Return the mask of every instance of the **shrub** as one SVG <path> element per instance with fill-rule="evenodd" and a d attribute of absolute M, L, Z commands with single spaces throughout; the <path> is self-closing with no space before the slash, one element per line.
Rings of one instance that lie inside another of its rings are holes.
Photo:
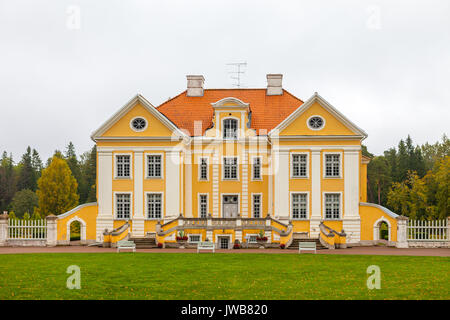
<path fill-rule="evenodd" d="M 157 246 L 159 248 L 163 248 L 163 244 L 162 243 L 158 243 Z"/>
<path fill-rule="evenodd" d="M 285 244 L 280 244 L 280 248 L 283 249 L 285 249 Z"/>

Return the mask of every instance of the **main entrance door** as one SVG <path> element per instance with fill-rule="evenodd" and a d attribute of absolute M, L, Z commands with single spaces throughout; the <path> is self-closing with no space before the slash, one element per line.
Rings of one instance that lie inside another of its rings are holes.
<path fill-rule="evenodd" d="M 223 198 L 223 217 L 226 218 L 236 218 L 238 214 L 238 210 L 239 206 L 238 201 L 238 196 L 236 195 L 224 195 Z"/>

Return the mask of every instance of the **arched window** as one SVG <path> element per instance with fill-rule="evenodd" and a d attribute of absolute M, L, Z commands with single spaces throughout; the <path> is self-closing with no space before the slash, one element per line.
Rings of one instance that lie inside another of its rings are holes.
<path fill-rule="evenodd" d="M 230 119 L 225 119 L 223 122 L 223 138 L 226 139 L 237 139 L 238 121 L 238 120 L 228 118 Z"/>

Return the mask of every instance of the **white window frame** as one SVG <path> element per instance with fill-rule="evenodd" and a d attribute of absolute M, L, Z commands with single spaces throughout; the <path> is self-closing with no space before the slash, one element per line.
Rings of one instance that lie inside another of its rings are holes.
<path fill-rule="evenodd" d="M 240 172 L 240 161 L 239 156 L 222 156 L 222 180 L 225 181 L 238 181 L 240 180 L 239 176 L 240 178 L 239 170 Z M 237 159 L 236 162 L 237 167 L 236 178 L 225 178 L 225 158 L 235 158 Z"/>
<path fill-rule="evenodd" d="M 259 237 L 259 234 L 251 234 L 247 233 L 245 237 L 246 240 L 247 238 L 247 243 L 250 244 L 256 244 L 257 242 L 256 238 L 255 241 L 250 241 L 251 237 L 255 237 L 255 238 Z"/>
<path fill-rule="evenodd" d="M 198 160 L 197 168 L 198 172 L 198 181 L 203 182 L 208 182 L 209 180 L 209 166 L 210 162 L 209 161 L 209 157 L 205 156 L 201 156 L 197 158 Z M 207 171 L 206 175 L 206 179 L 202 179 L 201 176 L 201 171 L 202 159 L 206 159 L 206 163 L 207 165 L 206 167 Z"/>
<path fill-rule="evenodd" d="M 129 191 L 115 191 L 114 194 L 114 219 L 117 220 L 131 220 L 133 217 L 133 205 L 134 201 L 133 196 L 133 192 Z M 129 218 L 118 218 L 117 215 L 117 195 L 123 195 L 121 194 L 126 194 L 130 195 L 130 214 Z"/>
<path fill-rule="evenodd" d="M 343 175 L 343 152 L 338 151 L 336 152 L 323 152 L 323 156 L 322 160 L 323 164 L 323 178 L 326 179 L 342 179 Z M 339 155 L 339 176 L 327 176 L 326 173 L 326 155 Z"/>
<path fill-rule="evenodd" d="M 251 161 L 250 163 L 251 167 L 251 181 L 262 181 L 263 179 L 263 157 L 261 156 L 252 156 L 250 157 Z M 259 159 L 260 161 L 260 178 L 255 178 L 254 175 L 254 159 Z"/>
<path fill-rule="evenodd" d="M 309 177 L 309 171 L 310 167 L 309 163 L 310 159 L 309 152 L 292 152 L 290 155 L 290 178 L 293 179 L 308 179 Z M 294 176 L 294 164 L 293 159 L 295 155 L 306 155 L 306 175 L 304 176 Z"/>
<path fill-rule="evenodd" d="M 200 233 L 198 234 L 188 234 L 188 243 L 192 243 L 194 244 L 198 243 L 202 241 L 202 234 Z M 199 241 L 193 241 L 191 240 L 191 236 L 199 236 Z"/>
<path fill-rule="evenodd" d="M 145 207 L 145 211 L 144 216 L 145 220 L 152 220 L 152 221 L 156 220 L 160 220 L 164 219 L 165 215 L 164 194 L 164 192 L 160 191 L 146 191 L 144 194 Z M 159 218 L 149 218 L 148 215 L 148 195 L 150 195 L 151 194 L 160 194 L 161 196 L 161 217 Z"/>
<path fill-rule="evenodd" d="M 256 218 L 254 212 L 254 197 L 255 195 L 260 197 L 260 216 L 257 218 L 263 218 L 263 193 L 251 193 L 251 208 L 252 218 Z"/>
<path fill-rule="evenodd" d="M 131 153 L 114 153 L 114 179 L 121 180 L 129 180 L 133 179 L 133 161 L 134 163 L 133 154 Z M 119 156 L 129 156 L 130 160 L 130 175 L 128 176 L 118 176 L 118 164 L 117 157 Z"/>
<path fill-rule="evenodd" d="M 314 115 L 310 116 L 307 120 L 307 127 L 311 130 L 317 131 L 321 130 L 325 127 L 326 123 L 326 121 L 324 117 L 320 115 Z M 323 123 L 323 125 L 319 128 L 315 128 L 311 127 L 309 123 L 311 118 L 315 118 L 313 117 L 318 117 L 322 119 Z"/>
<path fill-rule="evenodd" d="M 221 136 L 222 134 L 221 138 L 224 140 L 232 140 L 230 141 L 236 140 L 240 138 L 240 119 L 232 116 L 228 116 L 223 118 L 222 117 L 221 124 Z M 236 137 L 234 138 L 226 138 L 225 135 L 225 121 L 228 120 L 234 120 L 237 122 L 236 129 Z"/>
<path fill-rule="evenodd" d="M 206 208 L 207 206 L 206 215 L 205 219 L 206 218 L 208 217 L 209 205 L 209 194 L 207 193 L 198 193 L 198 200 L 197 198 L 198 204 L 198 210 L 197 212 L 198 218 L 202 218 L 201 215 L 201 196 L 205 196 L 206 194 Z"/>
<path fill-rule="evenodd" d="M 290 201 L 289 205 L 290 217 L 292 220 L 297 220 L 295 221 L 301 220 L 299 221 L 309 220 L 310 216 L 310 192 L 308 191 L 291 191 L 290 194 Z M 306 196 L 306 217 L 304 218 L 294 218 L 293 215 L 293 200 L 294 194 L 305 194 Z"/>
<path fill-rule="evenodd" d="M 129 124 L 131 129 L 136 132 L 141 132 L 145 131 L 148 127 L 148 120 L 143 116 L 136 116 L 131 119 Z M 138 118 L 140 118 L 144 120 L 145 122 L 145 127 L 142 129 L 137 129 L 133 127 L 133 121 Z"/>
<path fill-rule="evenodd" d="M 323 220 L 334 221 L 339 221 L 343 219 L 343 192 L 339 191 L 327 191 L 322 193 L 322 216 Z M 339 194 L 340 197 L 339 198 L 340 203 L 339 204 L 339 218 L 326 218 L 326 194 Z"/>
<path fill-rule="evenodd" d="M 165 168 L 164 163 L 164 153 L 151 153 L 147 152 L 144 154 L 145 158 L 145 178 L 148 179 L 164 179 L 164 172 Z M 160 156 L 161 160 L 161 173 L 160 177 L 151 177 L 147 174 L 149 173 L 148 168 L 148 156 Z"/>

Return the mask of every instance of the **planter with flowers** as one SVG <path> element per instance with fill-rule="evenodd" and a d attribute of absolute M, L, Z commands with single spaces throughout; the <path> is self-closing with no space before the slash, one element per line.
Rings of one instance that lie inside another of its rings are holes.
<path fill-rule="evenodd" d="M 285 244 L 280 244 L 280 249 L 285 249 Z"/>
<path fill-rule="evenodd" d="M 163 243 L 159 242 L 157 245 L 158 248 L 163 248 Z"/>
<path fill-rule="evenodd" d="M 257 242 L 260 247 L 261 248 L 265 248 L 265 244 L 267 243 L 268 238 L 264 235 L 264 231 L 262 229 L 259 233 L 259 234 L 256 238 L 256 240 Z"/>
<path fill-rule="evenodd" d="M 185 244 L 186 244 L 188 240 L 188 236 L 185 234 L 183 230 L 181 230 L 176 237 L 176 240 L 179 245 L 179 248 L 185 248 Z"/>

